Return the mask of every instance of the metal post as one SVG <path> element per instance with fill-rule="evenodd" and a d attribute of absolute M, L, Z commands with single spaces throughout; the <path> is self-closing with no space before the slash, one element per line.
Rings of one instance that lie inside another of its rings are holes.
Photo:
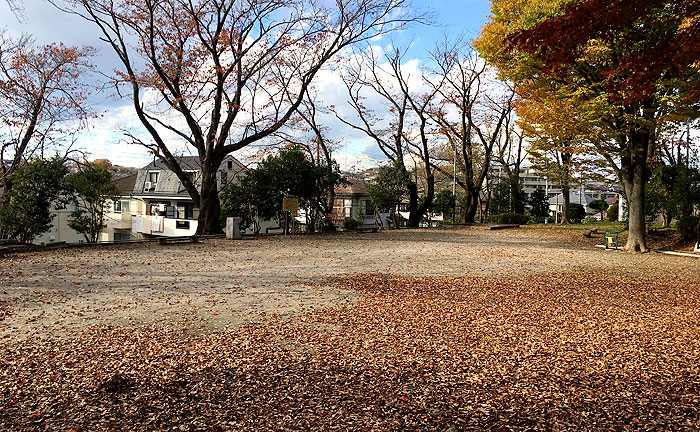
<path fill-rule="evenodd" d="M 558 215 L 559 197 L 557 193 L 556 197 L 555 212 L 555 224 L 559 224 Z"/>
<path fill-rule="evenodd" d="M 689 151 L 691 142 L 690 141 L 690 117 L 687 117 L 686 126 L 687 130 L 686 131 L 686 166 L 689 167 Z"/>
<path fill-rule="evenodd" d="M 456 168 L 457 148 L 455 144 L 454 148 L 453 163 L 453 183 L 452 187 L 453 203 L 452 222 L 453 226 L 455 224 L 456 210 Z"/>
<path fill-rule="evenodd" d="M 544 177 L 545 181 L 545 188 L 547 204 L 547 209 L 549 215 L 549 200 L 548 191 L 549 187 L 548 182 L 548 177 L 546 176 Z M 545 216 L 545 224 L 549 223 L 548 222 L 548 216 Z"/>

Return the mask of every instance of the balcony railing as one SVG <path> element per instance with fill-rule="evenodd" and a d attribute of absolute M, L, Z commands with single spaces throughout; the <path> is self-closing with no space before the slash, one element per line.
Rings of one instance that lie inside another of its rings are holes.
<path fill-rule="evenodd" d="M 132 215 L 128 213 L 124 213 L 122 214 L 116 214 L 110 215 L 105 217 L 105 223 L 108 228 L 119 229 L 130 229 L 132 226 Z"/>

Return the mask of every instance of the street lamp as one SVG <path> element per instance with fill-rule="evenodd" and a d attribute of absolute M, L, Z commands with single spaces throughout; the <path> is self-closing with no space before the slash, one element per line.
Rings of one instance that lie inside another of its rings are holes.
<path fill-rule="evenodd" d="M 456 169 L 457 151 L 457 147 L 455 144 L 454 148 L 453 161 L 453 174 L 452 195 L 453 199 L 452 220 L 452 225 L 456 224 L 455 223 L 456 211 Z"/>
<path fill-rule="evenodd" d="M 546 176 L 544 177 L 545 181 L 545 188 L 547 203 L 547 210 L 548 212 L 546 217 L 545 215 L 545 224 L 549 223 L 548 222 L 548 217 L 550 209 L 549 204 L 549 194 L 548 190 L 549 188 L 548 181 L 548 177 Z"/>

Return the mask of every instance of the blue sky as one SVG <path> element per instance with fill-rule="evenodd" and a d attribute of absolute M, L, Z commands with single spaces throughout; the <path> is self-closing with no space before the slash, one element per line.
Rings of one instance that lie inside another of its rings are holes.
<path fill-rule="evenodd" d="M 38 43 L 62 42 L 68 45 L 91 45 L 99 50 L 93 61 L 102 72 L 110 74 L 116 62 L 110 48 L 98 39 L 94 25 L 59 11 L 47 2 L 39 0 L 24 0 L 24 17 L 19 20 L 11 13 L 5 1 L 0 0 L 0 28 L 5 28 L 10 34 L 17 35 L 24 33 L 33 35 Z M 420 62 L 437 41 L 444 39 L 445 35 L 454 36 L 464 34 L 470 38 L 475 37 L 487 19 L 491 3 L 487 0 L 432 0 L 415 4 L 430 8 L 435 18 L 435 25 L 415 27 L 400 36 L 412 40 L 413 46 L 408 55 Z M 105 113 L 105 119 L 93 124 L 92 130 L 82 134 L 79 145 L 89 152 L 92 158 L 107 158 L 120 165 L 139 166 L 148 163 L 149 158 L 143 148 L 118 143 L 123 136 L 120 128 L 125 127 L 123 123 L 138 122 L 129 112 L 129 100 L 116 100 L 110 93 L 99 93 L 94 98 L 95 111 Z M 343 141 L 336 155 L 341 167 L 348 169 L 356 165 L 357 159 L 380 158 L 379 151 L 364 137 L 357 135 L 348 137 L 345 131 L 342 137 L 335 138 Z M 323 99 L 330 100 L 334 97 L 329 95 Z"/>

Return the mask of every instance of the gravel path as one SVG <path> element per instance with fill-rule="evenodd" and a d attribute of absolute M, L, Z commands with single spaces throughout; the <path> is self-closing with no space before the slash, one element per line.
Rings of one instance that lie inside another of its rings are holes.
<path fill-rule="evenodd" d="M 679 280 L 696 280 L 700 272 L 700 260 L 658 255 L 631 256 L 620 252 L 607 252 L 576 241 L 564 235 L 526 230 L 488 231 L 481 227 L 455 230 L 407 230 L 360 234 L 343 233 L 324 235 L 256 238 L 240 241 L 208 240 L 198 244 L 161 246 L 154 243 L 110 246 L 17 255 L 0 260 L 0 338 L 10 341 L 55 334 L 80 332 L 92 326 L 141 327 L 162 322 L 195 333 L 236 327 L 243 322 L 254 322 L 269 314 L 288 315 L 357 300 L 357 293 L 323 286 L 321 282 L 337 276 L 376 272 L 402 276 L 446 276 L 520 277 L 568 270 L 579 271 L 601 270 L 618 274 L 633 273 L 637 276 L 666 276 Z"/>

